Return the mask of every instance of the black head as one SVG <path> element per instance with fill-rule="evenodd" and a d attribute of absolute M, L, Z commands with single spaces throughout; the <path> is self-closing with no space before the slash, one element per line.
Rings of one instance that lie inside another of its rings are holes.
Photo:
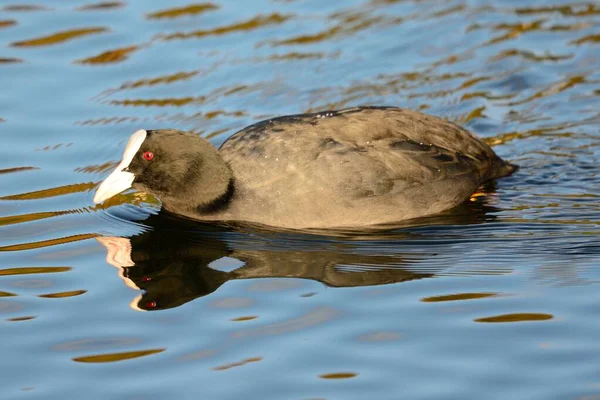
<path fill-rule="evenodd" d="M 208 141 L 194 134 L 176 130 L 168 129 L 164 130 L 140 130 L 132 135 L 127 145 L 121 162 L 97 190 L 94 201 L 99 203 L 131 187 L 152 194 L 163 202 L 164 207 L 175 212 L 183 212 L 208 210 L 216 202 L 221 202 L 232 189 L 232 176 L 231 171 L 217 151 Z"/>

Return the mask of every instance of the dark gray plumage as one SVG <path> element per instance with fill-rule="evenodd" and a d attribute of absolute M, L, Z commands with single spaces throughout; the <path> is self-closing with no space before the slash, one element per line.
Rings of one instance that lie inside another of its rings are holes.
<path fill-rule="evenodd" d="M 346 227 L 357 228 L 395 222 L 438 213 L 463 203 L 484 182 L 511 174 L 517 168 L 498 157 L 490 147 L 463 128 L 441 119 L 405 109 L 376 107 L 360 107 L 343 110 L 282 117 L 260 122 L 242 130 L 232 136 L 217 150 L 205 140 L 195 135 L 173 130 L 150 131 L 127 169 L 135 175 L 132 187 L 154 194 L 162 200 L 164 208 L 174 213 L 197 220 L 245 222 L 285 228 L 325 228 Z M 148 151 L 154 152 L 155 158 L 148 162 L 141 155 Z"/>

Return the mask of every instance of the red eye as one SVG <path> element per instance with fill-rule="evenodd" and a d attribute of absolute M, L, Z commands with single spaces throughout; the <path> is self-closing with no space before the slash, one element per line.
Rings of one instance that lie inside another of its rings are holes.
<path fill-rule="evenodd" d="M 150 308 L 148 309 L 154 308 L 158 305 L 157 304 L 155 301 L 148 301 L 146 304 L 146 308 Z"/>
<path fill-rule="evenodd" d="M 143 158 L 148 161 L 152 160 L 154 158 L 154 154 L 152 152 L 148 151 L 143 154 Z"/>

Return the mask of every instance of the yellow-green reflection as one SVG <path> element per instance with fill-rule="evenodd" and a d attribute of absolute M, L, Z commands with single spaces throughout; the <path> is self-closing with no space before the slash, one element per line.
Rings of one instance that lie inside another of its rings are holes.
<path fill-rule="evenodd" d="M 88 28 L 76 29 L 58 32 L 51 35 L 33 39 L 16 42 L 10 44 L 15 47 L 35 47 L 52 45 L 65 42 L 71 40 L 85 36 L 106 32 L 109 30 L 103 27 L 94 27 L 92 28 Z"/>
<path fill-rule="evenodd" d="M 320 378 L 325 379 L 347 379 L 355 377 L 359 375 L 357 373 L 349 372 L 337 372 L 333 373 L 328 373 L 319 375 Z"/>
<path fill-rule="evenodd" d="M 35 170 L 40 168 L 28 166 L 23 166 L 25 167 L 17 167 L 4 169 L 0 169 L 0 175 L 5 174 L 19 172 L 24 171 Z"/>
<path fill-rule="evenodd" d="M 130 54 L 134 52 L 140 48 L 137 46 L 131 46 L 127 47 L 111 50 L 104 52 L 96 56 L 90 57 L 77 61 L 82 64 L 105 64 L 121 62 L 126 60 Z"/>
<path fill-rule="evenodd" d="M 47 189 L 19 194 L 0 197 L 0 200 L 33 200 L 53 197 L 77 193 L 88 191 L 95 187 L 98 184 L 94 182 L 89 182 L 85 183 L 81 183 L 68 185 Z"/>
<path fill-rule="evenodd" d="M 289 61 L 298 60 L 319 59 L 323 59 L 327 57 L 334 57 L 339 56 L 339 52 L 328 55 L 326 53 L 318 52 L 288 52 L 290 53 L 279 54 L 275 54 L 271 55 L 266 59 L 269 61 Z"/>
<path fill-rule="evenodd" d="M 8 318 L 7 321 L 14 322 L 18 322 L 31 320 L 36 318 L 36 316 L 22 316 L 24 317 L 20 317 Z"/>
<path fill-rule="evenodd" d="M 245 365 L 251 363 L 260 362 L 263 358 L 261 357 L 255 357 L 251 358 L 248 358 L 243 360 L 239 362 L 232 363 L 212 368 L 213 370 L 217 371 L 221 371 Z"/>
<path fill-rule="evenodd" d="M 82 121 L 76 121 L 76 125 L 86 126 L 102 125 L 113 124 L 128 123 L 137 122 L 143 119 L 136 117 L 102 117 L 104 118 L 93 119 L 89 119 Z"/>
<path fill-rule="evenodd" d="M 544 89 L 537 92 L 531 96 L 519 101 L 508 103 L 512 106 L 527 103 L 533 100 L 548 96 L 557 94 L 564 91 L 572 88 L 577 85 L 587 83 L 585 76 L 576 75 L 578 76 L 571 76 L 560 82 L 554 84 L 549 87 Z"/>
<path fill-rule="evenodd" d="M 53 151 L 59 149 L 63 147 L 69 147 L 74 143 L 69 143 L 63 144 L 65 143 L 58 143 L 60 144 L 53 145 L 49 145 L 42 148 L 39 148 L 35 150 L 38 151 Z"/>
<path fill-rule="evenodd" d="M 258 318 L 258 316 L 240 316 L 242 317 L 232 318 L 231 321 L 236 322 L 241 322 L 246 321 L 253 320 Z"/>
<path fill-rule="evenodd" d="M 20 267 L 16 268 L 0 269 L 0 276 L 17 275 L 44 274 L 49 273 L 57 273 L 70 271 L 73 268 L 69 267 L 58 266 L 56 267 Z"/>
<path fill-rule="evenodd" d="M 59 298 L 65 298 L 78 296 L 86 293 L 88 291 L 86 290 L 75 290 L 73 291 L 67 291 L 63 292 L 53 293 L 38 295 L 38 297 L 45 298 L 50 298 L 54 299 Z"/>
<path fill-rule="evenodd" d="M 546 14 L 559 13 L 565 16 L 577 16 L 575 17 L 585 16 L 600 15 L 600 7 L 598 4 L 590 3 L 584 3 L 580 6 L 568 5 L 539 6 L 535 7 L 524 7 L 515 9 L 515 13 L 520 15 L 541 14 Z M 583 10 L 581 6 L 585 6 Z"/>
<path fill-rule="evenodd" d="M 110 199 L 110 201 L 102 204 L 91 207 L 86 207 L 79 209 L 44 212 L 16 215 L 12 216 L 0 217 L 0 226 L 12 225 L 30 222 L 44 219 L 57 217 L 65 215 L 87 213 L 105 209 L 114 206 L 125 204 L 132 204 L 136 205 L 147 204 L 151 204 L 155 205 L 159 204 L 157 200 L 151 196 L 140 192 L 133 192 L 126 194 L 119 194 Z"/>
<path fill-rule="evenodd" d="M 0 292 L 0 297 L 12 297 L 17 296 L 17 294 L 9 292 L 1 291 Z"/>
<path fill-rule="evenodd" d="M 168 40 L 178 39 L 199 38 L 212 35 L 217 36 L 234 32 L 239 32 L 248 31 L 271 25 L 281 24 L 288 20 L 291 16 L 282 15 L 278 13 L 273 13 L 265 16 L 261 15 L 245 21 L 241 22 L 206 30 L 200 30 L 188 33 L 177 33 L 164 36 L 163 39 Z"/>
<path fill-rule="evenodd" d="M 90 173 L 104 173 L 113 170 L 118 164 L 118 162 L 109 161 L 107 162 L 102 164 L 96 165 L 91 165 L 83 167 L 79 167 L 74 169 L 75 172 Z"/>
<path fill-rule="evenodd" d="M 199 4 L 194 4 L 179 8 L 173 8 L 155 12 L 149 14 L 146 16 L 150 19 L 165 19 L 163 18 L 171 19 L 180 17 L 184 16 L 195 15 L 203 13 L 207 11 L 219 9 L 218 5 L 211 3 L 201 3 Z"/>
<path fill-rule="evenodd" d="M 15 4 L 13 5 L 8 5 L 3 7 L 3 11 L 19 12 L 40 11 L 44 10 L 48 10 L 50 9 L 44 6 L 32 4 Z"/>
<path fill-rule="evenodd" d="M 184 72 L 180 72 L 172 74 L 161 76 L 154 78 L 150 78 L 142 79 L 128 83 L 123 84 L 119 89 L 129 89 L 147 86 L 153 86 L 159 84 L 166 84 L 176 82 L 182 80 L 186 80 L 196 75 L 201 71 L 197 71 Z"/>
<path fill-rule="evenodd" d="M 539 321 L 543 321 L 553 319 L 553 315 L 549 314 L 541 313 L 514 313 L 512 314 L 506 314 L 489 317 L 479 318 L 474 320 L 475 322 L 488 323 L 509 323 L 516 322 Z"/>
<path fill-rule="evenodd" d="M 456 301 L 478 299 L 498 296 L 498 293 L 459 293 L 457 294 L 453 294 L 436 296 L 426 297 L 421 299 L 422 302 L 443 302 Z"/>
<path fill-rule="evenodd" d="M 76 357 L 72 359 L 73 361 L 87 363 L 104 363 L 117 362 L 137 358 L 160 353 L 167 349 L 161 347 L 160 349 L 156 349 L 115 353 L 95 355 L 90 356 Z"/>
<path fill-rule="evenodd" d="M 103 10 L 107 10 L 124 7 L 125 3 L 117 1 L 113 1 L 115 2 L 104 2 L 94 3 L 82 6 L 77 8 L 76 10 L 79 11 L 86 11 Z"/>
<path fill-rule="evenodd" d="M 18 215 L 14 216 L 0 217 L 0 226 L 3 226 L 17 224 L 39 220 L 58 216 L 63 215 L 70 213 L 71 212 L 42 212 L 40 213 L 35 213 Z"/>
<path fill-rule="evenodd" d="M 361 31 L 369 29 L 375 26 L 386 26 L 398 24 L 402 22 L 402 18 L 397 17 L 371 16 L 369 12 L 355 12 L 344 14 L 337 14 L 330 17 L 338 20 L 337 24 L 323 31 L 312 34 L 304 34 L 285 39 L 272 41 L 271 44 L 276 46 L 285 45 L 303 45 L 324 42 L 339 36 L 343 37 L 352 35 Z"/>
<path fill-rule="evenodd" d="M 0 29 L 15 25 L 18 23 L 14 20 L 0 20 Z"/>
<path fill-rule="evenodd" d="M 25 243 L 19 244 L 0 247 L 0 251 L 18 251 L 35 249 L 54 246 L 88 239 L 93 238 L 99 236 L 96 234 L 81 234 L 65 237 L 59 238 L 35 242 Z"/>
<path fill-rule="evenodd" d="M 198 104 L 202 103 L 206 100 L 206 96 L 201 96 L 197 97 L 187 96 L 189 97 L 175 98 L 153 99 L 120 100 L 114 100 L 109 103 L 114 105 L 129 106 L 137 106 L 148 107 L 152 106 L 157 107 L 169 107 L 173 106 L 178 107 L 194 103 Z"/>
<path fill-rule="evenodd" d="M 593 35 L 588 35 L 573 41 L 572 43 L 579 45 L 579 44 L 590 43 L 596 43 L 600 42 L 600 34 L 591 34 Z"/>
<path fill-rule="evenodd" d="M 556 62 L 557 61 L 567 60 L 573 58 L 573 55 L 556 55 L 548 53 L 544 53 L 543 55 L 538 55 L 532 51 L 516 49 L 508 49 L 510 50 L 505 50 L 490 58 L 490 61 L 499 61 L 507 58 L 514 57 L 519 57 L 525 60 L 530 61 L 539 62 L 552 61 Z"/>
<path fill-rule="evenodd" d="M 484 139 L 485 142 L 491 146 L 494 146 L 504 144 L 514 140 L 523 139 L 539 136 L 570 137 L 574 134 L 570 132 L 561 132 L 564 128 L 560 126 L 556 127 L 552 127 L 535 129 L 519 132 L 511 132 L 503 133 Z"/>
<path fill-rule="evenodd" d="M 10 57 L 0 57 L 0 64 L 4 64 L 19 63 L 23 62 L 23 60 L 18 58 Z M 1 120 L 0 118 L 0 122 L 3 122 L 2 118 Z"/>

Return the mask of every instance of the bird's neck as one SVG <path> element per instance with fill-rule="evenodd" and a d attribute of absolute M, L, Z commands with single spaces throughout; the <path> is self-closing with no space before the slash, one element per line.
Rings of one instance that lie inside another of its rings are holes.
<path fill-rule="evenodd" d="M 207 151 L 203 151 L 201 165 L 197 167 L 190 167 L 187 172 L 179 191 L 172 196 L 161 197 L 163 207 L 170 211 L 180 214 L 186 214 L 195 216 L 210 215 L 222 211 L 227 208 L 235 192 L 235 184 L 232 171 L 216 149 L 212 147 Z"/>
<path fill-rule="evenodd" d="M 220 211 L 224 210 L 228 205 L 230 201 L 234 194 L 235 189 L 234 180 L 230 179 L 226 190 L 222 194 L 215 198 L 209 199 L 201 203 L 195 207 L 196 211 L 202 214 L 213 214 Z"/>

